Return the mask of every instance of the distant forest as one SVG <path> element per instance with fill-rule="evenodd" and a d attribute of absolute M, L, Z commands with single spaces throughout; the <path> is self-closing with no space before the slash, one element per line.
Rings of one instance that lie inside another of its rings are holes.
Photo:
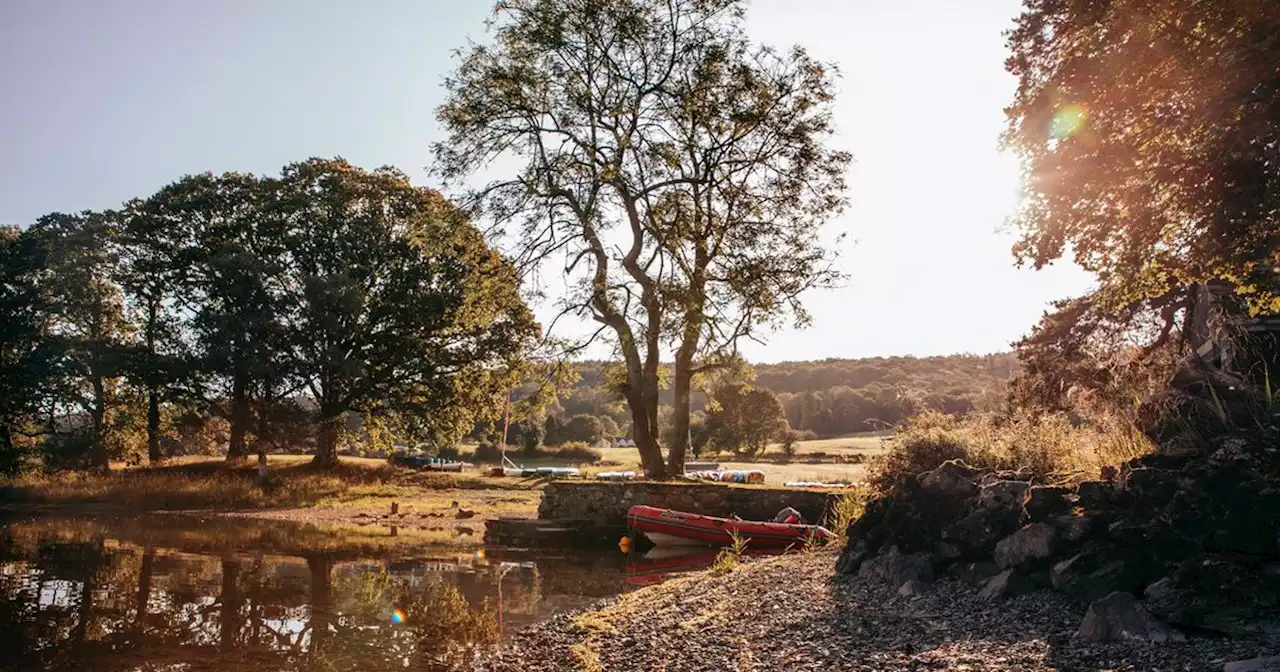
<path fill-rule="evenodd" d="M 882 357 L 858 359 L 834 359 L 754 365 L 754 385 L 773 391 L 781 402 L 791 429 L 811 432 L 819 437 L 831 437 L 892 427 L 916 411 L 927 408 L 955 414 L 995 408 L 1005 401 L 1007 384 L 1018 371 L 1018 360 L 1012 353 L 985 355 L 956 355 L 929 357 Z M 601 378 L 605 362 L 591 361 L 577 364 L 580 378 L 551 411 L 562 419 L 580 415 L 610 416 L 622 429 L 631 424 L 624 406 L 607 390 Z M 707 395 L 699 390 L 691 400 L 696 413 L 706 412 Z M 669 415 L 670 391 L 665 390 L 660 417 Z"/>

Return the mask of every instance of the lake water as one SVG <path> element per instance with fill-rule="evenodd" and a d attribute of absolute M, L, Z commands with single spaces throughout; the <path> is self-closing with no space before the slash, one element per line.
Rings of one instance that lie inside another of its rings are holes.
<path fill-rule="evenodd" d="M 43 517 L 6 519 L 0 537 L 0 670 L 61 670 L 266 672 L 272 670 L 449 670 L 474 668 L 478 658 L 522 628 L 560 611 L 575 609 L 677 572 L 706 567 L 714 558 L 713 552 L 675 558 L 627 556 L 617 550 L 548 554 L 416 544 L 411 537 L 390 538 L 386 530 L 356 530 L 218 517 L 159 516 L 124 520 Z"/>

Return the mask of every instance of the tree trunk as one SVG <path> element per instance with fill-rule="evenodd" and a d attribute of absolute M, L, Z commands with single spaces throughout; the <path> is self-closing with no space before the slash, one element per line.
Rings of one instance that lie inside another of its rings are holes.
<path fill-rule="evenodd" d="M 95 397 L 91 411 L 92 427 L 92 437 L 90 445 L 90 467 L 103 472 L 110 472 L 109 457 L 107 453 L 105 419 L 106 406 L 104 380 L 100 377 L 93 377 L 92 382 Z"/>
<path fill-rule="evenodd" d="M 228 462 L 240 460 L 248 456 L 248 451 L 246 438 L 250 418 L 246 376 L 241 373 L 236 373 L 233 383 L 229 446 L 226 458 Z"/>
<path fill-rule="evenodd" d="M 633 438 L 641 458 L 642 467 L 647 478 L 654 479 L 661 479 L 667 476 L 660 446 L 650 427 L 650 414 L 640 394 L 628 393 L 628 407 L 632 414 L 633 428 Z"/>
<path fill-rule="evenodd" d="M 674 435 L 671 443 L 668 447 L 667 470 L 670 475 L 684 474 L 684 465 L 689 448 L 690 438 L 689 432 L 691 412 L 692 362 L 692 349 L 682 346 L 676 356 L 673 385 L 674 405 L 672 418 Z"/>
<path fill-rule="evenodd" d="M 337 451 L 337 445 L 345 416 L 341 412 L 335 415 L 322 415 L 317 432 L 316 441 L 316 450 L 313 460 L 314 465 L 322 467 L 336 466 L 338 462 Z"/>
<path fill-rule="evenodd" d="M 154 464 L 163 460 L 160 449 L 160 415 L 159 392 L 158 386 L 153 384 L 148 386 L 147 440 L 148 444 L 148 458 L 150 463 Z"/>

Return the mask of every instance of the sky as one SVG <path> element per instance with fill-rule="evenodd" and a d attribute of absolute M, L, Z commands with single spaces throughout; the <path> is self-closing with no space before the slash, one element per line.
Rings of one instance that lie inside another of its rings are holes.
<path fill-rule="evenodd" d="M 491 1 L 472 0 L 4 0 L 0 10 L 0 223 L 27 224 L 44 213 L 113 207 L 132 197 L 143 197 L 184 174 L 211 171 L 274 173 L 290 162 L 314 156 L 340 156 L 367 168 L 394 164 L 428 187 L 429 144 L 442 136 L 433 114 L 443 97 L 442 79 L 453 67 L 453 52 L 471 39 L 483 40 Z M 1007 217 L 1016 204 L 1019 178 L 1014 160 L 998 152 L 998 138 L 1016 82 L 1004 70 L 1004 32 L 1020 10 L 1016 0 L 755 0 L 748 8 L 747 29 L 753 40 L 783 48 L 799 44 L 819 59 L 837 63 L 842 74 L 835 109 L 838 147 L 853 152 L 848 212 L 829 224 L 828 234 L 847 233 L 840 250 L 845 286 L 805 296 L 813 321 L 808 330 L 784 330 L 743 348 L 749 360 L 762 362 L 847 357 L 998 352 L 1029 330 L 1052 300 L 1082 294 L 1092 282 L 1085 272 L 1065 262 L 1041 271 L 1014 268 Z M 535 307 L 544 320 L 555 313 L 548 307 Z"/>

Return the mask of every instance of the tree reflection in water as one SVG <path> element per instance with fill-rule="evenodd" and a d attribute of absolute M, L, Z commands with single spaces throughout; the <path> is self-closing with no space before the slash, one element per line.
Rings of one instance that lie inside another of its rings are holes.
<path fill-rule="evenodd" d="M 219 544 L 217 525 L 185 529 L 168 522 L 159 528 L 136 521 L 116 524 L 74 519 L 42 519 L 9 523 L 0 534 L 0 626 L 3 630 L 5 655 L 0 658 L 0 670 L 186 671 L 255 672 L 306 670 L 462 670 L 511 632 L 561 609 L 576 608 L 625 589 L 621 559 L 614 556 L 548 558 L 538 562 L 504 563 L 475 553 L 411 549 L 406 556 L 387 549 L 352 548 L 328 536 L 323 543 L 298 543 L 316 538 L 314 529 L 295 537 L 278 528 L 260 535 L 247 535 L 240 520 L 232 543 Z M 393 622 L 392 613 L 399 609 L 404 622 Z"/>

